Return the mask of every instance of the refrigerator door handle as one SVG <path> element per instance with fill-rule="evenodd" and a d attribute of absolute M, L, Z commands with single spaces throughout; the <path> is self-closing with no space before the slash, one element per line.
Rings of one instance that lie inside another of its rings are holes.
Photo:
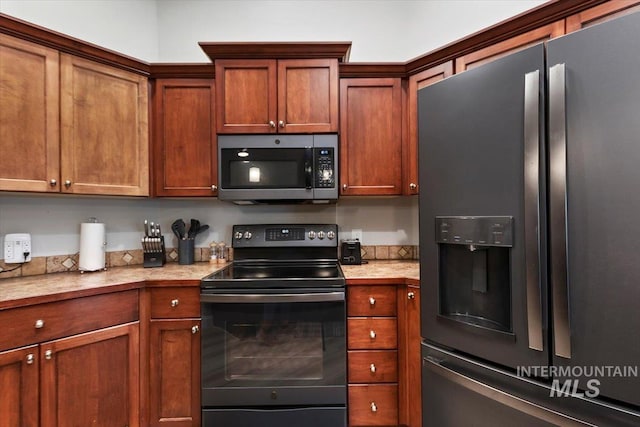
<path fill-rule="evenodd" d="M 597 427 L 593 424 L 587 423 L 536 404 L 502 390 L 476 380 L 443 365 L 442 361 L 431 356 L 427 356 L 423 358 L 423 366 L 446 379 L 475 393 L 514 409 L 530 416 L 551 424 L 569 427 L 581 427 L 588 426 Z"/>
<path fill-rule="evenodd" d="M 525 75 L 524 96 L 524 215 L 526 274 L 526 288 L 528 335 L 529 348 L 539 351 L 543 351 L 542 301 L 541 293 L 540 272 L 540 164 L 540 74 L 538 69 Z"/>
<path fill-rule="evenodd" d="M 566 132 L 566 105 L 565 64 L 557 64 L 549 68 L 549 157 L 550 161 L 549 188 L 549 210 L 551 265 L 551 279 L 554 349 L 556 355 L 565 358 L 571 358 L 570 315 L 568 293 L 568 281 L 567 206 L 567 164 L 566 153 L 567 149 Z"/>

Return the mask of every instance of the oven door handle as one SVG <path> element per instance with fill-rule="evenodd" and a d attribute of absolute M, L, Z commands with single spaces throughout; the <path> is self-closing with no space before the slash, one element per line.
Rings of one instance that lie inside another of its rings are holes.
<path fill-rule="evenodd" d="M 201 302 L 210 303 L 282 303 L 305 302 L 320 302 L 345 301 L 345 292 L 323 292 L 321 293 L 282 294 L 235 294 L 231 293 L 219 294 L 201 294 Z"/>

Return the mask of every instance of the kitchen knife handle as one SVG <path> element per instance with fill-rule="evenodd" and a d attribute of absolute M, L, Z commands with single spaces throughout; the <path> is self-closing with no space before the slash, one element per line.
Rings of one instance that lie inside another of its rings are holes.
<path fill-rule="evenodd" d="M 549 68 L 549 159 L 550 163 L 549 184 L 549 216 L 550 238 L 550 275 L 552 298 L 554 348 L 555 355 L 566 358 L 571 358 L 570 324 L 568 275 L 567 208 L 567 166 L 566 153 L 567 149 L 566 130 L 566 82 L 565 64 L 557 64 Z"/>
<path fill-rule="evenodd" d="M 531 350 L 544 351 L 542 316 L 542 294 L 540 278 L 540 205 L 540 125 L 540 74 L 539 69 L 525 74 L 524 79 L 524 226 L 525 237 L 524 241 L 527 313 L 528 335 L 528 345 Z"/>

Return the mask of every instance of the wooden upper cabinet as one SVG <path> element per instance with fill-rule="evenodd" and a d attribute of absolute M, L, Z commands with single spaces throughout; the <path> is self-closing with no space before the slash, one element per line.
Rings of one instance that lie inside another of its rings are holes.
<path fill-rule="evenodd" d="M 420 72 L 409 77 L 407 108 L 408 136 L 404 152 L 405 154 L 403 161 L 404 180 L 403 193 L 409 195 L 414 195 L 419 193 L 418 158 L 418 149 L 419 145 L 418 134 L 418 91 L 422 88 L 442 80 L 447 77 L 453 75 L 453 64 L 451 60 L 445 63 Z"/>
<path fill-rule="evenodd" d="M 336 132 L 338 128 L 338 66 L 337 59 L 293 59 L 289 60 L 261 59 L 221 59 L 215 61 L 216 77 L 217 133 L 291 133 Z"/>
<path fill-rule="evenodd" d="M 402 91 L 400 78 L 351 78 L 340 80 L 340 128 L 341 132 L 340 153 L 340 179 L 342 195 L 402 195 Z"/>
<path fill-rule="evenodd" d="M 58 51 L 2 34 L 0 34 L 0 140 L 3 153 L 0 157 L 0 190 L 17 191 L 59 192 L 59 56 Z"/>
<path fill-rule="evenodd" d="M 69 193 L 113 195 L 145 196 L 149 194 L 148 107 L 148 96 L 147 79 L 140 75 L 69 55 L 61 54 L 61 178 L 62 182 L 61 191 Z"/>
<path fill-rule="evenodd" d="M 635 12 L 640 10 L 640 1 L 622 0 L 612 0 L 607 2 L 586 10 L 577 14 L 570 16 L 566 19 L 566 32 L 568 33 L 576 31 L 591 25 L 597 24 L 629 13 Z"/>
<path fill-rule="evenodd" d="M 156 196 L 215 196 L 217 188 L 217 147 L 215 129 L 215 88 L 213 79 L 158 79 L 155 83 L 153 113 L 154 132 L 153 137 L 154 192 Z"/>
<path fill-rule="evenodd" d="M 278 132 L 286 133 L 338 132 L 338 65 L 336 59 L 315 59 L 313 60 L 278 60 Z"/>
<path fill-rule="evenodd" d="M 538 28 L 520 35 L 473 52 L 455 59 L 455 72 L 459 73 L 481 65 L 536 44 L 565 34 L 565 22 L 562 20 Z"/>

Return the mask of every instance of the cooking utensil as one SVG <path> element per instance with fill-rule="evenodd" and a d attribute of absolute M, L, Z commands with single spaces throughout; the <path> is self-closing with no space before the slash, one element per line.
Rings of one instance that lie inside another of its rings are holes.
<path fill-rule="evenodd" d="M 149 237 L 149 227 L 148 220 L 145 219 L 144 222 L 144 226 L 145 236 L 148 237 Z"/>
<path fill-rule="evenodd" d="M 178 239 L 182 239 L 185 237 L 186 225 L 182 219 L 177 219 L 172 223 L 171 228 L 174 234 Z"/>
<path fill-rule="evenodd" d="M 205 225 L 207 224 L 200 226 L 199 227 L 197 230 L 196 235 L 199 234 L 200 234 L 210 228 L 209 225 Z M 195 238 L 195 235 L 194 236 Z"/>
<path fill-rule="evenodd" d="M 201 228 L 200 221 L 196 219 L 191 219 L 190 222 L 190 228 L 188 234 L 188 238 L 194 238 L 199 232 L 200 226 Z"/>

